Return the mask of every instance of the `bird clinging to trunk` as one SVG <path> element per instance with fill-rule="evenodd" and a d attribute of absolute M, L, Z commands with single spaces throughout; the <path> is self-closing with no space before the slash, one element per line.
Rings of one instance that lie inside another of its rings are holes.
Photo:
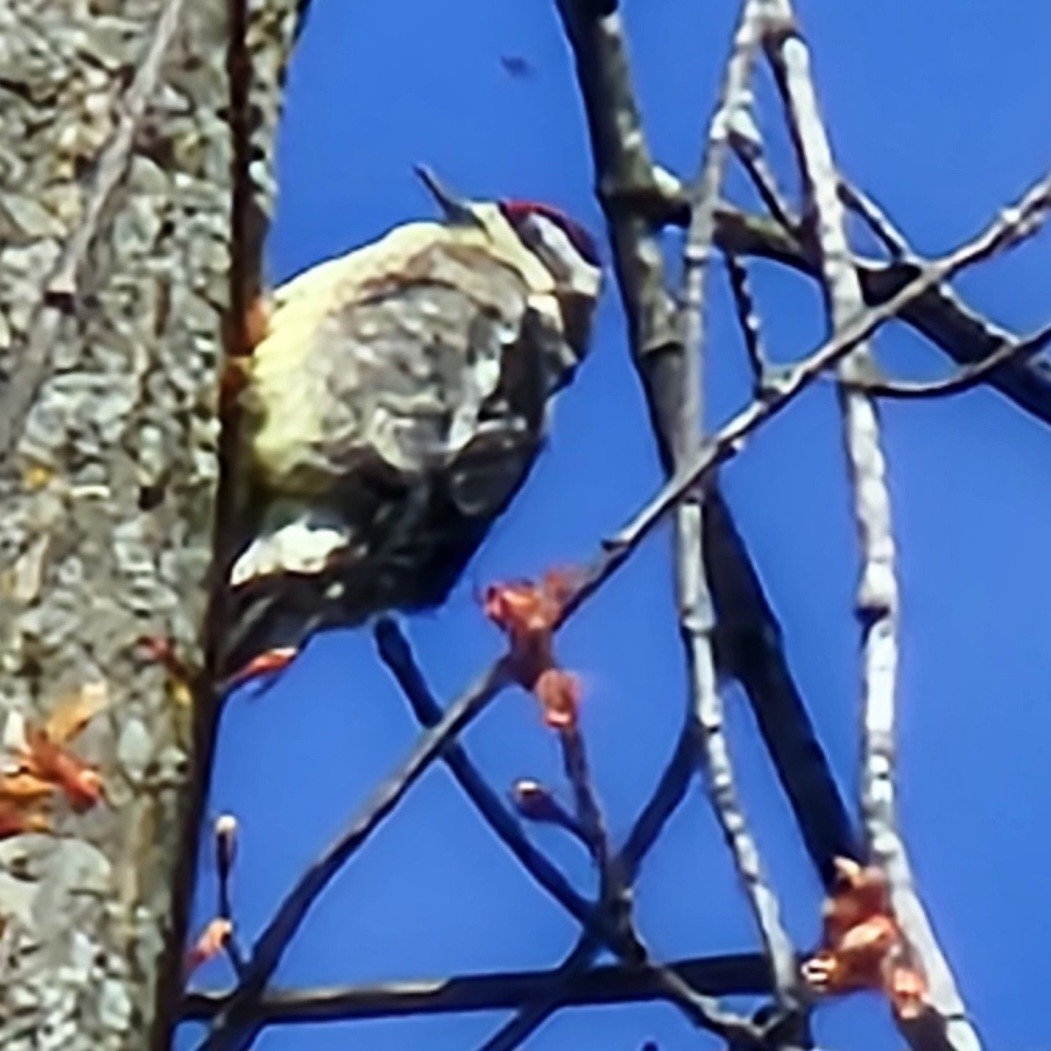
<path fill-rule="evenodd" d="M 220 675 L 229 682 L 288 662 L 315 629 L 359 623 L 381 610 L 430 608 L 443 602 L 493 523 L 521 487 L 542 445 L 550 401 L 571 379 L 585 352 L 601 277 L 595 245 L 583 228 L 551 206 L 518 201 L 474 202 L 458 200 L 425 168 L 418 172 L 444 212 L 442 222 L 410 222 L 343 256 L 318 264 L 277 289 L 265 306 L 266 324 L 250 353 L 230 361 L 225 389 L 231 394 L 234 460 L 229 471 L 233 510 L 226 528 L 232 553 L 220 650 Z"/>

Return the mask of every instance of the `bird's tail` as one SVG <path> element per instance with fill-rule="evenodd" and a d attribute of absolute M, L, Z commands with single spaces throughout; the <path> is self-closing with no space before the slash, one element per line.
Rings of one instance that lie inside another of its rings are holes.
<path fill-rule="evenodd" d="M 364 493 L 359 488 L 345 506 L 271 505 L 264 521 L 241 546 L 228 575 L 218 652 L 219 673 L 228 688 L 256 675 L 284 669 L 315 631 L 325 628 L 358 626 L 377 612 L 396 609 L 411 611 L 436 607 L 443 603 L 486 534 L 495 514 L 492 502 L 477 509 L 458 489 L 456 500 L 432 484 L 415 484 L 400 492 Z"/>
<path fill-rule="evenodd" d="M 256 676 L 284 670 L 310 637 L 319 628 L 362 620 L 368 611 L 356 611 L 346 602 L 345 567 L 352 559 L 354 536 L 346 523 L 313 508 L 283 508 L 278 522 L 271 521 L 252 538 L 234 560 L 227 576 L 222 628 L 218 642 L 218 670 L 221 684 L 226 690 Z"/>

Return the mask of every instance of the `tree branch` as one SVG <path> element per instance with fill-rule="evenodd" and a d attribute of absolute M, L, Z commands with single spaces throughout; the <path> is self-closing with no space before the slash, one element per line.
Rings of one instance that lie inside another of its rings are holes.
<path fill-rule="evenodd" d="M 556 971 L 507 972 L 433 980 L 399 982 L 341 988 L 297 990 L 272 989 L 261 998 L 256 1007 L 261 1025 L 307 1022 L 344 1021 L 443 1013 L 521 1009 L 545 993 L 556 979 Z M 665 998 L 667 994 L 657 970 L 643 966 L 598 966 L 558 981 L 564 1006 L 577 1006 L 649 1001 Z M 684 982 L 708 995 L 745 995 L 769 992 L 769 967 L 761 954 L 739 954 L 676 961 L 666 965 Z M 194 1022 L 218 1017 L 229 1003 L 229 995 L 195 991 L 184 998 L 183 1017 Z"/>
<path fill-rule="evenodd" d="M 770 368 L 763 344 L 761 323 L 752 294 L 747 266 L 741 258 L 730 252 L 724 252 L 723 256 L 739 327 L 741 331 L 753 379 L 753 393 L 760 397 L 769 379 Z"/>
<path fill-rule="evenodd" d="M 361 813 L 338 839 L 307 869 L 281 903 L 275 915 L 255 943 L 244 978 L 215 1022 L 215 1027 L 201 1045 L 202 1051 L 227 1051 L 246 1047 L 255 1024 L 255 1005 L 292 939 L 319 895 L 340 870 L 366 842 L 448 744 L 479 715 L 512 680 L 502 661 L 497 661 L 482 678 L 447 710 L 440 723 L 419 738 L 412 752 L 397 771 L 377 789 Z"/>
<path fill-rule="evenodd" d="M 908 243 L 892 223 L 882 208 L 871 197 L 839 176 L 837 187 L 838 196 L 842 202 L 862 219 L 876 238 L 886 249 L 891 259 L 897 262 L 914 261 L 915 258 Z"/>
<path fill-rule="evenodd" d="M 948 965 L 934 937 L 914 887 L 907 855 L 896 824 L 894 781 L 894 715 L 898 655 L 899 595 L 889 493 L 877 408 L 871 396 L 854 389 L 849 381 L 863 372 L 869 348 L 862 342 L 838 367 L 841 412 L 860 548 L 861 568 L 856 610 L 861 628 L 863 723 L 862 795 L 864 824 L 873 860 L 886 874 L 900 925 L 931 979 L 930 1006 L 942 1017 L 948 1041 L 912 1043 L 918 1051 L 946 1044 L 961 1051 L 979 1048 L 978 1036 L 965 1017 L 965 1008 Z M 767 39 L 767 49 L 784 105 L 811 209 L 814 238 L 819 248 L 828 313 L 834 330 L 840 331 L 866 309 L 847 238 L 837 175 L 809 69 L 809 54 L 795 22 L 790 0 L 768 0 L 777 28 Z M 1049 208 L 1048 185 L 1033 201 L 1036 214 Z M 1010 244 L 1013 236 L 1005 231 L 993 243 Z M 1026 228 L 1026 219 L 1018 218 L 1019 233 Z"/>
<path fill-rule="evenodd" d="M 1043 331 L 1026 338 L 1014 337 L 1004 340 L 983 359 L 976 359 L 957 373 L 945 379 L 926 383 L 913 383 L 858 376 L 850 383 L 854 389 L 881 397 L 908 400 L 947 396 L 967 391 L 987 380 L 1004 366 L 1027 365 L 1030 358 L 1044 349 L 1050 336 Z M 861 217 L 894 262 L 914 266 L 922 262 L 882 208 L 861 190 L 839 177 L 837 191 L 841 202 Z M 760 142 L 749 139 L 743 142 L 739 137 L 734 139 L 735 149 L 768 209 L 789 236 L 800 241 L 799 224 L 786 208 L 766 164 Z M 734 299 L 754 374 L 761 377 L 765 368 L 758 340 L 758 326 L 747 285 L 747 274 L 735 253 L 724 250 Z M 955 310 L 966 311 L 946 285 L 941 291 Z"/>
<path fill-rule="evenodd" d="M 558 734 L 564 772 L 573 792 L 575 821 L 599 874 L 599 900 L 596 910 L 598 919 L 611 925 L 618 936 L 617 943 L 628 949 L 627 962 L 644 962 L 647 954 L 632 921 L 630 888 L 625 882 L 621 868 L 612 851 L 605 820 L 593 781 L 584 738 L 578 726 L 573 725 L 560 730 Z"/>
<path fill-rule="evenodd" d="M 968 391 L 987 380 L 991 374 L 1011 363 L 1021 362 L 1043 351 L 1051 342 L 1051 324 L 1028 337 L 1015 339 L 1002 345 L 985 360 L 966 367 L 944 379 L 927 382 L 911 382 L 880 379 L 864 376 L 848 379 L 847 384 L 851 389 L 876 397 L 904 400 L 923 400 L 951 396 Z"/>
<path fill-rule="evenodd" d="M 1045 424 L 1051 425 L 1051 362 L 1032 359 L 1021 346 L 1026 341 L 969 308 L 952 288 L 943 283 L 928 288 L 902 309 L 899 318 L 964 367 L 978 366 L 1003 353 L 1004 361 L 980 376 L 1016 405 Z M 724 205 L 717 216 L 716 242 L 719 247 L 739 255 L 750 255 L 776 262 L 816 277 L 818 261 L 789 233 L 772 220 L 758 217 Z M 909 262 L 886 264 L 860 258 L 854 260 L 866 305 L 873 307 L 887 302 L 920 273 L 929 261 L 911 254 Z M 688 214 L 684 197 L 672 197 L 658 213 L 680 225 L 686 225 Z"/>
<path fill-rule="evenodd" d="M 559 0 L 557 7 L 573 52 L 589 129 L 598 192 L 606 214 L 618 285 L 628 321 L 630 351 L 643 388 L 664 471 L 673 474 L 674 434 L 683 382 L 683 350 L 673 325 L 674 307 L 668 296 L 659 242 L 653 233 L 652 201 L 661 202 L 671 178 L 659 179 L 649 154 L 633 92 L 622 27 L 614 3 L 606 6 L 606 15 L 580 0 Z M 706 489 L 706 508 L 713 520 L 703 539 L 717 615 L 715 643 L 720 660 L 742 681 L 818 869 L 830 880 L 834 875 L 833 859 L 851 837 L 846 812 L 785 660 L 779 625 L 767 602 L 757 574 L 713 479 Z M 743 245 L 749 236 L 769 247 L 782 235 L 777 223 L 741 216 L 732 223 L 722 209 L 716 212 L 716 240 L 732 228 Z M 798 252 L 793 240 L 782 238 L 787 254 Z M 678 212 L 688 220 L 689 208 L 684 198 Z"/>
<path fill-rule="evenodd" d="M 578 921 L 601 938 L 608 947 L 631 964 L 639 959 L 639 943 L 630 931 L 624 932 L 611 922 L 605 910 L 582 897 L 553 863 L 533 845 L 499 795 L 490 787 L 461 744 L 454 741 L 441 756 L 458 782 L 492 829 L 530 875 Z M 377 622 L 374 632 L 380 656 L 397 681 L 423 727 L 432 727 L 441 721 L 442 709 L 431 693 L 418 667 L 408 641 L 393 618 L 384 617 Z"/>
<path fill-rule="evenodd" d="M 631 887 L 637 879 L 642 862 L 663 829 L 668 819 L 682 801 L 696 765 L 696 726 L 689 718 L 685 723 L 675 750 L 651 797 L 637 819 L 615 860 L 626 887 Z M 595 930 L 586 928 L 575 946 L 552 972 L 543 990 L 485 1043 L 480 1051 L 514 1051 L 531 1032 L 563 1005 L 562 992 L 572 980 L 584 973 L 601 946 Z"/>
<path fill-rule="evenodd" d="M 902 310 L 899 317 L 960 365 L 969 366 L 983 361 L 1006 344 L 1016 343 L 1019 337 L 970 308 L 952 288 L 945 283 L 928 289 Z M 817 277 L 820 265 L 813 252 L 801 244 L 793 231 L 794 221 L 787 228 L 771 218 L 751 214 L 725 203 L 717 213 L 716 244 L 725 251 L 767 259 Z M 613 199 L 616 206 L 639 211 L 654 225 L 689 225 L 689 203 L 684 188 L 666 171 L 659 184 L 652 179 L 620 184 Z M 1026 412 L 1051 425 L 1051 362 L 1030 360 L 1011 363 L 987 377 L 989 383 Z M 854 260 L 867 306 L 878 306 L 897 294 L 929 262 L 910 251 L 909 262 L 885 264 L 861 257 Z M 904 240 L 882 212 L 887 231 Z"/>
<path fill-rule="evenodd" d="M 699 729 L 700 753 L 709 800 L 730 852 L 773 971 L 776 1000 L 782 1012 L 795 1015 L 799 1007 L 798 980 L 794 949 L 781 923 L 777 898 L 764 878 L 757 846 L 749 831 L 737 789 L 724 724 L 724 714 L 713 657 L 714 612 L 702 553 L 704 524 L 701 494 L 695 490 L 678 505 L 675 534 L 675 576 L 681 635 L 685 649 L 692 709 Z M 737 114 L 745 108 L 754 62 L 762 31 L 762 0 L 744 0 L 721 92 L 709 129 L 685 246 L 682 302 L 684 375 L 682 402 L 675 428 L 673 462 L 677 466 L 700 445 L 703 435 L 705 285 L 714 236 L 715 216 L 729 153 L 729 138 Z"/>

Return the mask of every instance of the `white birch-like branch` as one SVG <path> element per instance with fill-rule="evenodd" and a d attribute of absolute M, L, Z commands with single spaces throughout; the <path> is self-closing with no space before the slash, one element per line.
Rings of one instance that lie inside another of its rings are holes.
<path fill-rule="evenodd" d="M 850 379 L 864 372 L 869 348 L 864 341 L 838 363 L 839 395 L 861 560 L 856 609 L 861 628 L 863 726 L 861 784 L 863 822 L 873 862 L 886 874 L 897 919 L 929 982 L 928 1003 L 943 1021 L 948 1045 L 958 1051 L 976 1051 L 980 1046 L 947 962 L 935 938 L 914 885 L 906 849 L 899 832 L 895 804 L 895 706 L 900 602 L 890 501 L 877 407 L 873 397 L 850 386 Z M 838 331 L 866 310 L 845 230 L 845 215 L 839 195 L 839 181 L 810 73 L 808 51 L 795 25 L 790 0 L 770 0 L 770 10 L 778 22 L 770 38 L 770 56 L 785 106 L 809 201 L 808 213 L 814 225 L 832 331 Z M 910 1026 L 902 1029 L 916 1051 L 932 1047 L 931 1041 L 915 1041 Z"/>
<path fill-rule="evenodd" d="M 676 516 L 675 541 L 676 588 L 693 711 L 699 728 L 700 756 L 708 797 L 730 852 L 772 968 L 776 1000 L 783 1013 L 796 1013 L 799 1005 L 795 951 L 782 924 L 777 897 L 763 875 L 758 848 L 748 828 L 736 784 L 725 729 L 724 708 L 718 685 L 712 646 L 715 618 L 705 565 L 698 554 L 702 549 L 704 522 L 702 493 L 696 488 L 679 505 Z M 762 0 L 744 0 L 719 100 L 710 124 L 684 251 L 683 306 L 684 387 L 672 458 L 677 465 L 697 449 L 703 439 L 705 339 L 705 287 L 709 262 L 714 249 L 715 216 L 730 150 L 730 138 L 737 113 L 748 109 L 750 79 L 762 34 Z"/>

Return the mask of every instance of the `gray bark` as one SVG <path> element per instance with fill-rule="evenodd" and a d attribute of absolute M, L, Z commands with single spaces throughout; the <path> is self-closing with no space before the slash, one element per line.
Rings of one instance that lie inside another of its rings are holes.
<path fill-rule="evenodd" d="M 165 1045 L 178 978 L 196 825 L 203 793 L 215 706 L 195 704 L 136 643 L 146 633 L 171 637 L 183 658 L 200 663 L 218 472 L 217 374 L 222 358 L 221 321 L 230 296 L 232 174 L 227 72 L 228 18 L 238 19 L 238 0 L 6 0 L 0 6 L 0 557 L 0 729 L 10 739 L 18 720 L 37 722 L 85 684 L 103 684 L 111 703 L 71 747 L 102 772 L 107 798 L 84 814 L 56 806 L 53 834 L 20 834 L 0 841 L 0 1046 L 6 1051 L 136 1049 Z M 281 76 L 293 29 L 295 0 L 245 0 L 252 68 L 253 195 L 268 206 L 269 160 Z"/>

